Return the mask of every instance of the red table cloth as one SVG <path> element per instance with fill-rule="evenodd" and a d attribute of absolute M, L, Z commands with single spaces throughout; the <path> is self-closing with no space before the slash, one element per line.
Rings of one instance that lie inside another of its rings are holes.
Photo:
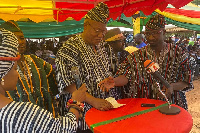
<path fill-rule="evenodd" d="M 158 109 L 156 109 L 160 107 L 158 106 L 164 106 L 166 105 L 164 101 L 150 99 L 140 98 L 132 98 L 128 99 L 121 99 L 117 101 L 122 104 L 126 104 L 126 105 L 116 109 L 114 109 L 107 111 L 100 111 L 94 108 L 90 109 L 86 114 L 85 118 L 86 122 L 90 128 L 95 127 L 93 129 L 94 133 L 134 133 L 132 132 L 139 133 L 189 133 L 192 127 L 193 123 L 192 117 L 191 116 L 187 111 L 180 107 L 176 105 L 171 105 L 177 107 L 181 110 L 179 114 L 175 115 L 167 115 L 160 113 Z M 156 105 L 156 107 L 141 107 L 142 102 L 143 103 L 152 103 Z M 125 118 L 127 119 L 117 120 L 121 117 L 127 117 Z M 102 124 L 101 122 L 99 127 L 98 125 L 100 121 L 104 123 Z M 112 122 L 111 123 L 112 120 L 113 119 L 118 121 Z M 130 117 L 130 114 L 135 114 L 133 115 Z M 142 112 L 144 114 L 141 114 L 141 110 Z M 97 125 L 92 125 L 95 124 Z"/>

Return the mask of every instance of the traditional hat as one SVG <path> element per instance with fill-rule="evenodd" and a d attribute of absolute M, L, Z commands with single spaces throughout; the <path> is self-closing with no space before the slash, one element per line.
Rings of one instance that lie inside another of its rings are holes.
<path fill-rule="evenodd" d="M 115 41 L 123 39 L 125 39 L 124 35 L 122 33 L 119 28 L 115 28 L 110 30 L 106 33 L 105 38 L 105 40 L 106 42 Z"/>
<path fill-rule="evenodd" d="M 98 4 L 98 5 L 92 9 L 88 11 L 87 15 L 86 13 L 86 18 L 99 22 L 106 24 L 107 23 L 107 19 L 109 15 L 109 11 L 108 7 L 105 3 L 101 2 L 99 3 Z"/>
<path fill-rule="evenodd" d="M 9 31 L 14 32 L 22 32 L 21 29 L 20 29 L 18 24 L 13 20 L 8 20 L 10 21 L 7 21 L 1 24 L 0 27 L 1 28 L 3 28 Z"/>
<path fill-rule="evenodd" d="M 16 61 L 20 59 L 20 56 L 17 56 L 18 48 L 18 40 L 16 36 L 11 32 L 4 29 L 1 29 L 0 27 L 0 79 L 4 76 L 10 71 L 13 66 L 15 62 Z"/>
<path fill-rule="evenodd" d="M 147 23 L 145 29 L 145 31 L 157 30 L 161 28 L 165 28 L 165 20 L 164 16 L 160 15 L 161 14 L 157 14 L 151 18 L 150 19 Z"/>

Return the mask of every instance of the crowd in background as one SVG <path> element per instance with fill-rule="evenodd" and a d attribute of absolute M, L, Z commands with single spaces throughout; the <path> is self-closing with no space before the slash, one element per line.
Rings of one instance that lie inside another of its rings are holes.
<path fill-rule="evenodd" d="M 0 92 L 0 100 L 2 101 L 0 105 L 0 124 L 2 128 L 2 132 L 11 131 L 16 131 L 26 129 L 30 131 L 43 132 L 60 132 L 61 130 L 65 132 L 88 133 L 92 132 L 86 123 L 85 118 L 86 112 L 93 107 L 101 111 L 107 111 L 113 109 L 113 105 L 104 98 L 112 97 L 116 100 L 126 98 L 144 98 L 160 100 L 165 100 L 161 94 L 160 89 L 165 93 L 168 98 L 170 103 L 175 104 L 187 110 L 188 108 L 185 92 L 195 89 L 192 82 L 194 67 L 199 70 L 198 59 L 198 51 L 196 52 L 199 46 L 195 42 L 193 43 L 181 40 L 177 40 L 168 39 L 169 44 L 165 42 L 165 20 L 164 16 L 157 14 L 150 19 L 146 24 L 144 34 L 138 34 L 127 39 L 127 35 L 123 35 L 119 28 L 114 29 L 107 31 L 106 26 L 109 13 L 109 9 L 105 3 L 100 2 L 97 6 L 89 11 L 86 16 L 83 33 L 67 38 L 56 40 L 54 37 L 53 40 L 45 38 L 38 42 L 31 39 L 25 39 L 23 33 L 16 22 L 11 20 L 2 25 L 0 40 L 2 47 L 0 54 L 3 56 L 1 61 L 10 61 L 1 63 L 3 72 L 1 73 Z M 153 62 L 157 62 L 160 67 L 153 65 L 153 71 L 159 70 L 170 84 L 166 84 L 150 74 L 148 66 Z M 15 79 L 16 83 L 12 87 L 8 87 L 11 78 Z M 124 50 L 124 47 L 129 47 L 136 48 L 134 52 Z M 196 78 L 199 78 L 199 71 L 196 70 Z M 146 67 L 145 61 L 151 61 Z M 50 114 L 43 110 L 44 109 L 50 111 Z M 19 119 L 24 122 L 17 123 Z M 20 102 L 29 102 L 24 104 Z M 18 51 L 20 55 L 17 55 Z M 40 108 L 39 110 L 34 108 Z M 29 123 L 28 127 L 26 123 Z"/>
<path fill-rule="evenodd" d="M 61 37 L 59 40 L 59 41 L 55 39 L 48 39 L 43 38 L 41 42 L 35 41 L 31 41 L 29 38 L 26 42 L 27 46 L 26 53 L 29 54 L 34 54 L 43 59 L 51 64 L 55 67 L 55 62 L 54 62 L 56 54 L 58 50 L 68 38 L 69 37 Z M 193 79 L 195 80 L 200 78 L 200 70 L 199 72 L 200 66 L 200 39 L 195 39 L 198 41 L 191 41 L 189 38 L 177 37 L 174 39 L 171 37 L 165 39 L 165 41 L 168 43 L 174 43 L 179 45 L 185 50 L 189 52 L 192 57 L 196 60 L 196 64 L 195 75 Z M 132 34 L 125 32 L 124 33 L 125 38 L 126 36 L 125 43 L 125 47 L 132 46 L 136 47 L 135 38 Z M 146 42 L 145 35 L 144 37 L 144 42 Z"/>

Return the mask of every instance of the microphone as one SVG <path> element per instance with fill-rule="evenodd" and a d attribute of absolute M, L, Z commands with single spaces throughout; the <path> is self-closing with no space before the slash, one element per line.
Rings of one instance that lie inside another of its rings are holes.
<path fill-rule="evenodd" d="M 161 82 L 165 87 L 169 89 L 170 88 L 170 84 L 164 79 L 162 75 L 158 72 L 159 66 L 158 64 L 153 62 L 154 61 L 148 60 L 147 59 L 144 63 L 144 67 L 146 68 L 147 72 L 148 73 L 152 74 L 154 78 L 155 78 Z M 159 108 L 159 112 L 163 113 L 161 114 L 171 115 L 175 115 L 180 113 L 180 109 L 178 107 L 172 106 L 170 105 L 169 101 L 166 96 L 162 91 L 160 88 L 159 84 L 157 83 L 160 93 L 164 96 L 166 101 L 167 101 L 168 105 L 169 106 L 166 106 Z"/>
<path fill-rule="evenodd" d="M 170 84 L 164 79 L 162 75 L 158 72 L 159 66 L 158 64 L 151 61 L 152 60 L 147 60 L 144 62 L 144 66 L 147 70 L 147 72 L 152 74 L 154 78 L 158 79 L 166 88 L 170 88 Z"/>

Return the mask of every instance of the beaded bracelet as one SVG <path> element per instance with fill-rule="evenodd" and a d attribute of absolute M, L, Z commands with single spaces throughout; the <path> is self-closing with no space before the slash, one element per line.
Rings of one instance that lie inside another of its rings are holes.
<path fill-rule="evenodd" d="M 83 108 L 78 106 L 75 104 L 70 104 L 70 106 L 68 108 L 69 111 L 71 107 L 72 108 L 76 109 L 79 113 L 79 118 L 80 120 L 83 116 L 82 111 L 83 113 Z"/>
<path fill-rule="evenodd" d="M 76 108 L 79 112 L 83 112 L 84 110 L 84 108 L 80 106 L 79 106 L 76 104 L 69 104 L 66 106 L 68 109 L 69 110 L 72 106 L 73 108 L 76 107 L 75 110 Z"/>
<path fill-rule="evenodd" d="M 82 116 L 82 112 L 84 111 L 84 104 L 75 100 L 71 99 L 69 99 L 67 103 L 66 108 L 68 108 L 69 111 L 71 107 L 72 108 L 76 109 L 79 113 L 79 117 L 82 118 L 83 114 Z"/>
<path fill-rule="evenodd" d="M 84 104 L 75 100 L 71 99 L 69 99 L 67 103 L 68 104 L 75 104 L 83 108 L 84 108 Z"/>

